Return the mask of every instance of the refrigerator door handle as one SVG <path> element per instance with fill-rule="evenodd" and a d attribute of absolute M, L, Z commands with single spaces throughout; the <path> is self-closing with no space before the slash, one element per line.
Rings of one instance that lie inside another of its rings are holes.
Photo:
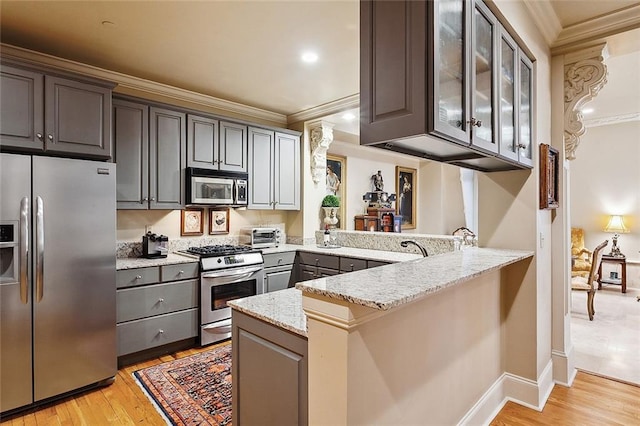
<path fill-rule="evenodd" d="M 23 197 L 21 201 L 20 210 L 20 256 L 19 265 L 20 287 L 20 299 L 23 304 L 28 304 L 28 266 L 29 244 L 29 197 Z"/>
<path fill-rule="evenodd" d="M 36 273 L 36 292 L 35 299 L 37 303 L 42 299 L 43 295 L 44 264 L 44 246 L 45 242 L 44 237 L 44 208 L 42 199 L 39 195 L 36 199 L 36 248 L 35 253 Z"/>

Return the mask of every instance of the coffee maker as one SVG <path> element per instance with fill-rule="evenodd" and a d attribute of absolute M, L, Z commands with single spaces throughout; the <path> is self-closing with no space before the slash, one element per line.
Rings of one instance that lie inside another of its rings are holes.
<path fill-rule="evenodd" d="M 143 251 L 142 255 L 146 258 L 166 258 L 168 253 L 168 237 L 164 235 L 158 235 L 154 233 L 148 232 L 143 236 Z"/>

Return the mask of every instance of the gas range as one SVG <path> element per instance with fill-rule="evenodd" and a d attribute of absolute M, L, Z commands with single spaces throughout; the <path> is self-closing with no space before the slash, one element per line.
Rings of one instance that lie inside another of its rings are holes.
<path fill-rule="evenodd" d="M 248 246 L 238 245 L 209 245 L 211 246 L 194 247 L 190 247 L 186 250 L 179 252 L 200 259 L 201 267 L 201 271 L 207 271 L 228 268 L 261 264 L 263 263 L 263 259 L 261 251 Z"/>

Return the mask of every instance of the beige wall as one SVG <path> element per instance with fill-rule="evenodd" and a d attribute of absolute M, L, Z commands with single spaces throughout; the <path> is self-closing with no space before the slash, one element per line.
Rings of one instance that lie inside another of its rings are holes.
<path fill-rule="evenodd" d="M 449 234 L 457 228 L 464 225 L 464 213 L 460 180 L 459 167 L 423 160 L 374 147 L 360 146 L 357 138 L 345 138 L 344 134 L 337 133 L 327 153 L 347 157 L 347 189 L 346 230 L 354 230 L 354 216 L 365 212 L 365 204 L 361 197 L 367 192 L 372 190 L 371 176 L 381 170 L 384 180 L 384 190 L 390 194 L 396 193 L 395 167 L 398 166 L 417 169 L 416 229 L 405 229 L 402 233 L 441 234 Z"/>
<path fill-rule="evenodd" d="M 501 378 L 505 364 L 503 321 L 508 314 L 501 305 L 501 294 L 512 285 L 504 280 L 502 271 L 494 271 L 388 312 L 378 311 L 331 300 L 331 307 L 322 296 L 304 295 L 305 308 L 315 313 L 323 312 L 327 320 L 311 315 L 308 320 L 309 337 L 309 423 L 362 425 L 383 424 L 415 424 L 452 425 L 458 423 L 488 389 Z M 376 318 L 369 321 L 369 314 Z"/>
<path fill-rule="evenodd" d="M 640 121 L 631 121 L 610 125 L 588 128 L 576 152 L 576 159 L 571 162 L 571 226 L 583 228 L 585 232 L 585 246 L 592 248 L 605 239 L 609 239 L 609 251 L 613 234 L 602 232 L 611 214 L 623 215 L 626 227 L 630 229 L 630 233 L 621 235 L 618 241 L 621 250 L 632 264 L 628 265 L 628 286 L 640 287 L 640 168 L 638 162 L 640 158 L 640 144 L 637 139 L 640 134 Z M 605 264 L 603 274 L 607 274 L 609 268 Z"/>
<path fill-rule="evenodd" d="M 145 232 L 145 226 L 150 226 L 152 232 L 169 236 L 169 240 L 179 238 L 194 239 L 199 237 L 180 236 L 181 210 L 117 210 L 117 241 L 137 241 L 142 242 L 142 236 Z M 252 226 L 285 224 L 285 230 L 288 219 L 290 220 L 288 212 L 263 210 L 230 209 L 229 221 L 230 231 L 227 237 L 237 237 L 242 227 Z M 204 236 L 208 235 L 209 229 L 209 216 L 208 209 L 205 209 L 204 222 Z"/>

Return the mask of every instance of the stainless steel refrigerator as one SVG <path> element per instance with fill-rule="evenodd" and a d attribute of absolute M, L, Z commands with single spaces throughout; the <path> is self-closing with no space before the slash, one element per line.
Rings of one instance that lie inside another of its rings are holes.
<path fill-rule="evenodd" d="M 100 382 L 108 382 L 117 374 L 115 245 L 116 231 L 115 164 L 101 162 L 2 153 L 0 159 L 0 414 Z"/>

